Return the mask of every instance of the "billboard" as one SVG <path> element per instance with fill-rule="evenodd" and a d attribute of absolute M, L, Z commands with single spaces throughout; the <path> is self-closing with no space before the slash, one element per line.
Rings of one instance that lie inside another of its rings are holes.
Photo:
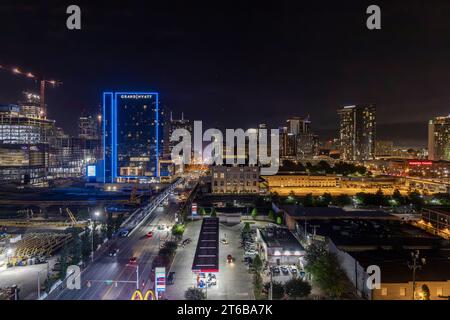
<path fill-rule="evenodd" d="M 160 298 L 162 293 L 165 292 L 166 286 L 166 275 L 165 268 L 163 267 L 159 267 L 155 268 L 155 289 L 156 295 L 158 299 Z"/>
<path fill-rule="evenodd" d="M 87 168 L 86 173 L 87 171 L 87 177 L 96 177 L 96 166 L 94 165 L 88 165 Z"/>

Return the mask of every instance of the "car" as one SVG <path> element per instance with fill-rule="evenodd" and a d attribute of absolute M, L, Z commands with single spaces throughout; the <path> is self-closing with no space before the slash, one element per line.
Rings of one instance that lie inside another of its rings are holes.
<path fill-rule="evenodd" d="M 188 244 L 192 241 L 190 238 L 185 238 L 187 239 L 183 240 L 181 244 L 183 247 Z"/>
<path fill-rule="evenodd" d="M 227 257 L 227 263 L 232 263 L 233 262 L 233 258 L 231 254 L 228 254 Z"/>
<path fill-rule="evenodd" d="M 130 264 L 135 264 L 137 261 L 137 257 L 133 257 L 135 256 L 131 257 L 130 256 L 129 263 Z"/>
<path fill-rule="evenodd" d="M 290 269 L 290 271 L 293 275 L 297 275 L 298 273 L 298 271 L 296 267 L 294 266 L 293 265 Z"/>
<path fill-rule="evenodd" d="M 304 278 L 306 274 L 305 271 L 301 270 L 299 273 L 300 277 Z"/>
<path fill-rule="evenodd" d="M 129 233 L 129 231 L 127 230 L 123 230 L 119 233 L 119 237 L 123 238 L 127 236 Z"/>
<path fill-rule="evenodd" d="M 280 268 L 278 267 L 274 267 L 272 268 L 272 272 L 275 276 L 276 275 L 280 274 Z"/>
<path fill-rule="evenodd" d="M 152 238 L 153 236 L 153 232 L 151 231 L 149 231 L 146 235 L 147 238 Z"/>
<path fill-rule="evenodd" d="M 228 243 L 227 239 L 221 239 L 220 242 L 225 245 L 229 244 Z"/>
<path fill-rule="evenodd" d="M 175 276 L 175 272 L 169 272 L 168 276 L 167 277 L 167 284 L 170 285 L 174 284 Z"/>
<path fill-rule="evenodd" d="M 284 276 L 285 275 L 289 275 L 289 271 L 287 267 L 285 266 L 281 266 L 281 270 Z"/>
<path fill-rule="evenodd" d="M 120 249 L 114 248 L 112 249 L 110 249 L 109 252 L 109 256 L 111 257 L 116 256 L 119 250 Z"/>

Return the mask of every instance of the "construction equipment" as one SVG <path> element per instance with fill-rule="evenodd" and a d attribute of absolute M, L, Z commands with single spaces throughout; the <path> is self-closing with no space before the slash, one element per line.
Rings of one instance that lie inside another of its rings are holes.
<path fill-rule="evenodd" d="M 45 101 L 45 93 L 46 85 L 49 84 L 53 86 L 54 87 L 62 84 L 62 82 L 57 80 L 50 80 L 46 79 L 42 76 L 38 76 L 30 72 L 24 72 L 19 69 L 20 68 L 14 67 L 7 67 L 0 65 L 0 69 L 6 70 L 10 70 L 13 74 L 17 75 L 21 75 L 25 77 L 30 79 L 34 79 L 37 83 L 38 80 L 40 84 L 40 108 L 43 117 L 46 117 L 47 113 Z"/>
<path fill-rule="evenodd" d="M 72 223 L 72 227 L 76 226 L 77 224 L 78 226 L 78 223 L 75 217 L 69 208 L 66 208 L 66 210 L 70 219 Z"/>
<path fill-rule="evenodd" d="M 22 240 L 18 241 L 17 246 L 15 253 L 15 257 L 20 260 L 26 258 L 44 256 L 42 257 L 47 257 L 51 256 L 66 243 L 72 240 L 72 234 L 68 233 L 29 233 L 31 234 L 26 234 Z"/>

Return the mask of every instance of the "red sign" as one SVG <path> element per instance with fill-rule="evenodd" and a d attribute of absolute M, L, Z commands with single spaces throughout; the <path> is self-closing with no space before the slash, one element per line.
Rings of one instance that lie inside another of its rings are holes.
<path fill-rule="evenodd" d="M 431 161 L 411 161 L 407 163 L 410 165 L 415 166 L 430 166 L 434 163 Z"/>

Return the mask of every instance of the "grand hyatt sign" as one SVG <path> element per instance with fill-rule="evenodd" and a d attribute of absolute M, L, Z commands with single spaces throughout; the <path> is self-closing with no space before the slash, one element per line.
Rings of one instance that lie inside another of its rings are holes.
<path fill-rule="evenodd" d="M 124 99 L 151 99 L 152 97 L 152 95 L 146 94 L 123 94 L 119 96 L 121 97 L 119 98 Z"/>

